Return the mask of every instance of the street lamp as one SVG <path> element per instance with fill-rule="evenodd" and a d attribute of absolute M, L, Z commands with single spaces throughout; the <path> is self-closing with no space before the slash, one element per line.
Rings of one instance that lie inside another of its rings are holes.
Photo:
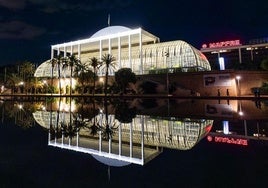
<path fill-rule="evenodd" d="M 239 97 L 241 94 L 240 82 L 241 76 L 237 75 L 239 76 L 236 76 L 237 83 L 237 87 L 238 93 L 237 91 Z"/>
<path fill-rule="evenodd" d="M 242 108 L 241 101 L 239 99 L 238 106 L 238 112 L 239 116 L 243 116 L 244 114 L 242 110 Z"/>
<path fill-rule="evenodd" d="M 165 52 L 165 56 L 166 68 L 166 72 L 167 70 L 166 74 L 167 72 L 166 77 L 166 84 L 167 86 L 166 85 L 167 89 L 167 93 L 169 96 L 169 77 L 168 72 L 169 74 L 169 68 L 168 61 L 169 53 L 167 52 Z"/>
<path fill-rule="evenodd" d="M 24 82 L 22 80 L 19 84 L 20 88 L 20 92 L 23 93 L 23 89 L 25 88 L 23 88 Z"/>

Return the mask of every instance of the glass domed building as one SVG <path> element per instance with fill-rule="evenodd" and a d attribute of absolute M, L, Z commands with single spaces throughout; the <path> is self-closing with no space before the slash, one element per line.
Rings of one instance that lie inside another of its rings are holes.
<path fill-rule="evenodd" d="M 154 35 L 140 28 L 136 29 L 132 29 L 121 26 L 110 26 L 100 30 L 91 36 L 90 38 L 53 45 L 51 47 L 51 59 L 60 55 L 65 56 L 73 54 L 84 63 L 88 62 L 93 57 L 100 59 L 106 54 L 110 54 L 114 56 L 116 60 L 116 66 L 115 70 L 111 70 L 108 74 L 113 75 L 119 68 L 131 68 L 136 75 L 140 75 L 157 72 L 157 70 L 169 69 L 186 72 L 194 69 L 196 71 L 204 71 L 211 70 L 210 64 L 205 56 L 198 50 L 191 45 L 184 41 L 179 40 L 166 42 L 160 42 L 160 39 Z M 57 77 L 57 67 L 52 71 L 50 62 L 46 61 L 38 67 L 35 73 L 36 78 L 37 77 Z M 63 70 L 63 75 L 67 77 L 70 76 L 70 69 Z M 100 76 L 105 74 L 104 70 L 100 69 L 98 73 Z"/>

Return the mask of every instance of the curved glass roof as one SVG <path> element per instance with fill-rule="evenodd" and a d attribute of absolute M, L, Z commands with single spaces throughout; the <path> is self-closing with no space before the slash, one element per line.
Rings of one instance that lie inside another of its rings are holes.
<path fill-rule="evenodd" d="M 40 77 L 47 78 L 52 76 L 52 69 L 51 65 L 50 60 L 48 60 L 42 63 L 42 64 L 38 66 L 34 74 L 35 77 Z M 60 71 L 61 77 L 70 77 L 71 73 L 70 67 L 69 67 L 63 69 L 61 65 L 60 67 Z M 58 77 L 58 69 L 57 64 L 53 69 L 53 77 Z"/>
<path fill-rule="evenodd" d="M 144 74 L 150 70 L 155 69 L 176 68 L 196 68 L 199 70 L 211 70 L 210 64 L 205 55 L 191 45 L 184 41 L 180 40 L 165 42 L 153 44 L 145 45 L 142 47 L 143 53 L 142 51 L 143 56 L 144 68 Z M 133 62 L 137 61 L 136 65 L 139 61 L 139 48 L 134 46 L 132 50 L 133 52 L 132 60 Z M 126 64 L 129 60 L 128 55 L 128 49 L 126 49 L 124 53 L 121 53 L 126 57 L 121 57 L 121 61 L 126 61 Z M 139 65 L 138 67 L 133 66 L 133 72 L 138 73 L 140 69 Z"/>

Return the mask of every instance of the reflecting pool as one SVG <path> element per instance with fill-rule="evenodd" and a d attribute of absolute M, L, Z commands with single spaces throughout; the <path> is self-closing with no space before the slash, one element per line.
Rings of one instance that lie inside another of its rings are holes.
<path fill-rule="evenodd" d="M 106 186 L 129 187 L 249 187 L 267 187 L 268 147 L 268 101 L 260 100 L 206 100 L 171 98 L 152 99 L 148 98 L 88 98 L 82 97 L 72 98 L 68 97 L 52 98 L 2 98 L 0 103 L 1 117 L 0 128 L 1 132 L 0 179 L 0 187 L 102 187 Z"/>

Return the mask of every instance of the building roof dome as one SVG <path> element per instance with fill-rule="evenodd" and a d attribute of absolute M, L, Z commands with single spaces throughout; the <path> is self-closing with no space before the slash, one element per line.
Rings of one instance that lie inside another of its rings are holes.
<path fill-rule="evenodd" d="M 93 38 L 109 35 L 114 34 L 115 34 L 131 30 L 130 28 L 122 26 L 111 26 L 104 28 L 98 31 L 90 37 Z"/>
<path fill-rule="evenodd" d="M 110 158 L 105 157 L 92 154 L 92 157 L 96 159 L 98 161 L 108 166 L 119 167 L 127 166 L 128 165 L 132 163 L 116 159 Z"/>

